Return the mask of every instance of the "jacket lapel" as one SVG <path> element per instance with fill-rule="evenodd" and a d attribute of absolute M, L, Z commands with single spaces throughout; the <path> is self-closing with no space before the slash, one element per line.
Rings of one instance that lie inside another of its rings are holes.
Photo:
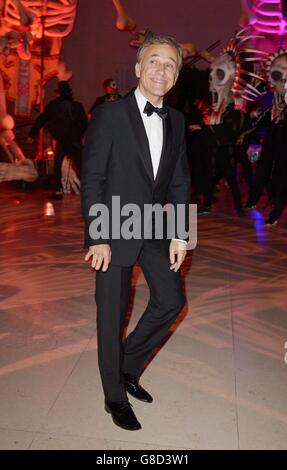
<path fill-rule="evenodd" d="M 171 119 L 169 113 L 167 117 L 167 118 L 163 120 L 163 144 L 161 156 L 158 170 L 155 181 L 155 184 L 157 184 L 164 174 L 165 168 L 169 165 L 171 153 L 172 133 Z"/>
<path fill-rule="evenodd" d="M 134 93 L 132 90 L 125 98 L 126 105 L 131 125 L 140 151 L 140 155 L 145 168 L 150 178 L 154 182 L 153 170 L 151 157 L 148 140 L 144 126 L 136 100 Z"/>

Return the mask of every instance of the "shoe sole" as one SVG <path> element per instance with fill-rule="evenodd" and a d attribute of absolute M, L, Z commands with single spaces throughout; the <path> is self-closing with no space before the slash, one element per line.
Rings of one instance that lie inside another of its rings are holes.
<path fill-rule="evenodd" d="M 114 424 L 123 429 L 130 431 L 134 431 L 139 430 L 141 429 L 141 425 L 138 426 L 140 427 L 134 428 L 126 427 L 122 425 L 121 426 L 118 422 L 117 423 L 114 419 L 112 414 L 110 410 L 105 406 L 104 408 L 107 413 L 110 414 L 111 414 L 112 420 Z"/>

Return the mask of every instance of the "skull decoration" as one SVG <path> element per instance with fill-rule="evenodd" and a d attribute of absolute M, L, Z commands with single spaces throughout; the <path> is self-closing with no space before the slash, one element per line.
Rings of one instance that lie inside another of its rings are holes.
<path fill-rule="evenodd" d="M 287 49 L 281 49 L 276 53 L 269 57 L 266 63 L 266 73 L 268 82 L 270 86 L 274 91 L 273 110 L 273 118 L 281 118 L 282 114 L 286 107 L 287 101 Z"/>
<path fill-rule="evenodd" d="M 233 101 L 232 87 L 235 79 L 236 69 L 235 62 L 232 57 L 229 53 L 225 53 L 214 60 L 211 67 L 210 80 L 210 91 L 212 95 L 212 107 L 215 112 L 219 112 L 221 108 L 225 108 L 229 103 Z"/>
<path fill-rule="evenodd" d="M 253 37 L 245 34 L 248 30 L 241 30 L 235 37 L 231 39 L 225 47 L 221 55 L 214 60 L 211 65 L 210 82 L 210 91 L 212 95 L 212 104 L 213 112 L 211 118 L 211 124 L 217 124 L 221 122 L 222 115 L 229 104 L 237 100 L 241 102 L 244 100 L 252 101 L 262 95 L 254 85 L 254 81 L 263 80 L 263 78 L 251 70 L 249 65 L 261 60 L 265 53 L 247 46 L 247 42 Z"/>

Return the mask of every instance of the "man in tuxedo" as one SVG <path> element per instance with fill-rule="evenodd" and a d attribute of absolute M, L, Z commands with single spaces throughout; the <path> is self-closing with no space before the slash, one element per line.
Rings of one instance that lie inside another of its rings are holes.
<path fill-rule="evenodd" d="M 163 107 L 163 97 L 176 82 L 182 61 L 181 50 L 176 41 L 171 37 L 153 36 L 142 45 L 138 52 L 135 70 L 139 82 L 137 88 L 120 100 L 100 105 L 95 109 L 88 131 L 84 149 L 82 173 L 82 204 L 85 221 L 85 245 L 88 249 L 86 261 L 91 260 L 91 265 L 96 271 L 96 294 L 99 367 L 105 396 L 105 410 L 110 413 L 115 424 L 127 430 L 136 430 L 141 428 L 128 400 L 127 392 L 137 399 L 149 403 L 153 401 L 152 397 L 139 383 L 139 378 L 146 364 L 152 357 L 154 350 L 164 339 L 185 304 L 179 269 L 186 255 L 187 241 L 182 239 L 182 227 L 176 226 L 175 236 L 168 240 L 156 238 L 145 239 L 144 235 L 128 239 L 122 236 L 115 238 L 111 234 L 95 237 L 91 228 L 96 217 L 90 208 L 96 204 L 104 204 L 111 212 L 113 196 L 120 196 L 121 207 L 131 203 L 136 204 L 142 212 L 145 204 L 157 204 L 164 206 L 168 201 L 176 211 L 180 203 L 188 215 L 190 185 L 189 172 L 186 155 L 184 118 L 180 112 L 170 107 Z M 122 341 L 124 319 L 128 304 L 132 268 L 136 261 L 140 264 L 150 290 L 150 298 L 146 309 L 134 330 Z M 158 229 L 153 222 L 153 234 Z"/>

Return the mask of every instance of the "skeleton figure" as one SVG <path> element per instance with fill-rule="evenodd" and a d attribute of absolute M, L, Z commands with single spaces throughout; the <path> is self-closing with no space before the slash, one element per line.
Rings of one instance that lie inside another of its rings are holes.
<path fill-rule="evenodd" d="M 24 161 L 14 163 L 10 163 L 0 162 L 0 183 L 9 181 L 22 180 L 28 182 L 32 182 L 36 180 L 38 176 L 38 172 L 34 166 L 33 161 L 29 159 L 22 160 Z"/>
<path fill-rule="evenodd" d="M 272 120 L 279 121 L 283 119 L 286 111 L 287 97 L 287 49 L 283 49 L 269 57 L 266 63 L 266 75 L 270 86 L 274 92 L 274 95 L 272 111 Z"/>
<path fill-rule="evenodd" d="M 233 98 L 232 87 L 234 82 L 236 70 L 235 62 L 230 54 L 226 53 L 219 57 L 214 60 L 211 66 L 210 81 L 210 91 L 212 95 L 212 101 L 213 117 L 214 123 L 220 122 L 222 114 L 228 105 L 233 102 Z"/>
<path fill-rule="evenodd" d="M 30 117 L 32 106 L 39 103 L 39 85 L 44 85 L 52 78 L 56 76 L 63 38 L 70 34 L 73 28 L 75 20 L 78 0 L 0 0 L 0 71 L 5 79 L 8 99 L 15 103 L 15 114 L 22 117 Z M 40 84 L 41 64 L 41 59 L 43 23 L 44 18 L 45 37 L 44 83 Z"/>
<path fill-rule="evenodd" d="M 287 36 L 287 6 L 285 1 L 281 0 L 241 0 L 241 6 L 242 12 L 241 21 L 241 25 L 244 26 L 250 25 L 253 34 L 258 35 L 255 42 L 255 46 L 260 49 L 264 49 L 270 53 L 278 49 L 279 41 L 286 40 Z"/>
<path fill-rule="evenodd" d="M 141 46 L 151 32 L 150 32 L 148 28 L 135 31 L 136 25 L 135 21 L 130 17 L 128 15 L 125 10 L 121 1 L 119 0 L 111 0 L 117 13 L 116 27 L 120 32 L 127 31 L 132 32 L 132 36 L 129 42 L 130 47 L 134 47 L 137 48 Z M 199 53 L 196 48 L 193 43 L 180 43 L 183 53 L 183 58 L 194 56 L 197 54 L 200 54 L 206 61 L 211 62 L 211 57 L 208 53 L 208 51 L 203 51 Z"/>
<path fill-rule="evenodd" d="M 287 33 L 287 15 L 286 6 L 284 7 L 282 0 L 241 0 L 242 14 L 241 20 L 243 23 L 252 22 L 253 27 L 256 32 L 273 35 L 276 34 L 280 36 Z"/>
<path fill-rule="evenodd" d="M 65 157 L 62 164 L 61 171 L 61 176 L 62 190 L 63 194 L 68 195 L 74 193 L 77 195 L 81 194 L 80 193 L 80 181 L 72 165 L 71 159 L 67 157 Z"/>
<path fill-rule="evenodd" d="M 264 79 L 252 71 L 249 66 L 257 61 L 262 60 L 258 51 L 247 45 L 251 35 L 245 34 L 249 31 L 243 30 L 228 42 L 220 56 L 213 60 L 211 64 L 210 83 L 210 91 L 212 95 L 212 111 L 209 124 L 204 126 L 190 126 L 192 131 L 202 130 L 202 143 L 207 147 L 205 152 L 210 154 L 205 170 L 205 188 L 203 192 L 203 206 L 198 213 L 205 214 L 209 212 L 211 205 L 214 186 L 223 176 L 226 180 L 233 198 L 234 208 L 240 217 L 243 213 L 240 189 L 238 185 L 236 170 L 237 149 L 236 142 L 245 125 L 245 116 L 242 110 L 242 101 L 247 100 L 252 100 L 261 95 L 253 82 Z"/>
<path fill-rule="evenodd" d="M 250 70 L 250 64 L 254 64 L 261 61 L 266 53 L 255 49 L 247 45 L 252 36 L 246 34 L 249 30 L 241 30 L 235 37 L 230 40 L 220 56 L 213 61 L 211 65 L 210 82 L 210 91 L 212 94 L 212 104 L 213 112 L 211 118 L 211 124 L 219 124 L 226 109 L 229 104 L 235 101 L 235 104 L 239 106 L 245 100 L 252 101 L 262 95 L 255 86 L 256 81 L 263 81 L 262 77 Z"/>
<path fill-rule="evenodd" d="M 29 60 L 31 57 L 31 44 L 37 44 L 42 37 L 42 33 L 43 27 L 41 18 L 44 17 L 45 37 L 48 38 L 50 53 L 59 53 L 61 46 L 61 39 L 69 35 L 73 28 L 75 19 L 78 0 L 43 0 L 6 0 L 2 2 L 2 17 L 0 30 L 0 34 L 7 38 L 7 48 L 11 43 L 11 33 L 15 36 L 13 39 L 19 55 L 23 60 Z M 18 30 L 20 26 L 20 33 Z"/>
<path fill-rule="evenodd" d="M 58 38 L 66 37 L 73 29 L 75 19 L 78 0 L 7 0 L 4 3 L 4 22 L 7 28 L 11 29 L 20 25 L 30 28 L 33 38 L 41 39 L 42 35 L 41 15 L 45 16 L 45 34 L 47 37 Z"/>
<path fill-rule="evenodd" d="M 116 28 L 120 31 L 133 31 L 136 26 L 136 25 L 132 18 L 129 17 L 125 11 L 123 6 L 120 0 L 112 0 L 114 6 L 117 13 L 117 15 Z"/>
<path fill-rule="evenodd" d="M 5 181 L 20 180 L 31 182 L 37 178 L 38 174 L 32 161 L 28 159 L 26 159 L 21 149 L 17 144 L 15 140 L 15 136 L 13 131 L 14 125 L 14 120 L 11 115 L 7 114 L 5 91 L 2 77 L 0 74 L 0 145 L 6 156 L 8 162 L 0 162 L 0 183 Z"/>
<path fill-rule="evenodd" d="M 15 123 L 13 117 L 7 113 L 6 101 L 4 84 L 2 76 L 0 74 L 0 145 L 4 151 L 8 160 L 12 163 L 24 161 L 25 157 L 22 151 L 15 141 L 15 136 L 13 130 Z"/>
<path fill-rule="evenodd" d="M 62 192 L 66 195 L 74 193 L 78 195 L 80 194 L 80 181 L 76 172 L 73 167 L 71 159 L 67 156 L 64 157 L 61 169 L 61 174 Z M 60 62 L 58 68 L 58 75 L 57 77 L 59 82 L 68 81 L 72 78 L 72 71 L 68 69 L 65 63 Z"/>
<path fill-rule="evenodd" d="M 276 225 L 287 203 L 287 162 L 286 157 L 287 135 L 287 49 L 282 49 L 277 52 L 268 58 L 265 64 L 266 79 L 270 87 L 274 92 L 273 105 L 259 119 L 253 129 L 250 130 L 251 133 L 261 128 L 266 128 L 267 130 L 264 140 L 260 159 L 258 163 L 254 190 L 251 199 L 250 206 L 254 207 L 259 200 L 265 187 L 273 206 L 265 225 Z"/>

